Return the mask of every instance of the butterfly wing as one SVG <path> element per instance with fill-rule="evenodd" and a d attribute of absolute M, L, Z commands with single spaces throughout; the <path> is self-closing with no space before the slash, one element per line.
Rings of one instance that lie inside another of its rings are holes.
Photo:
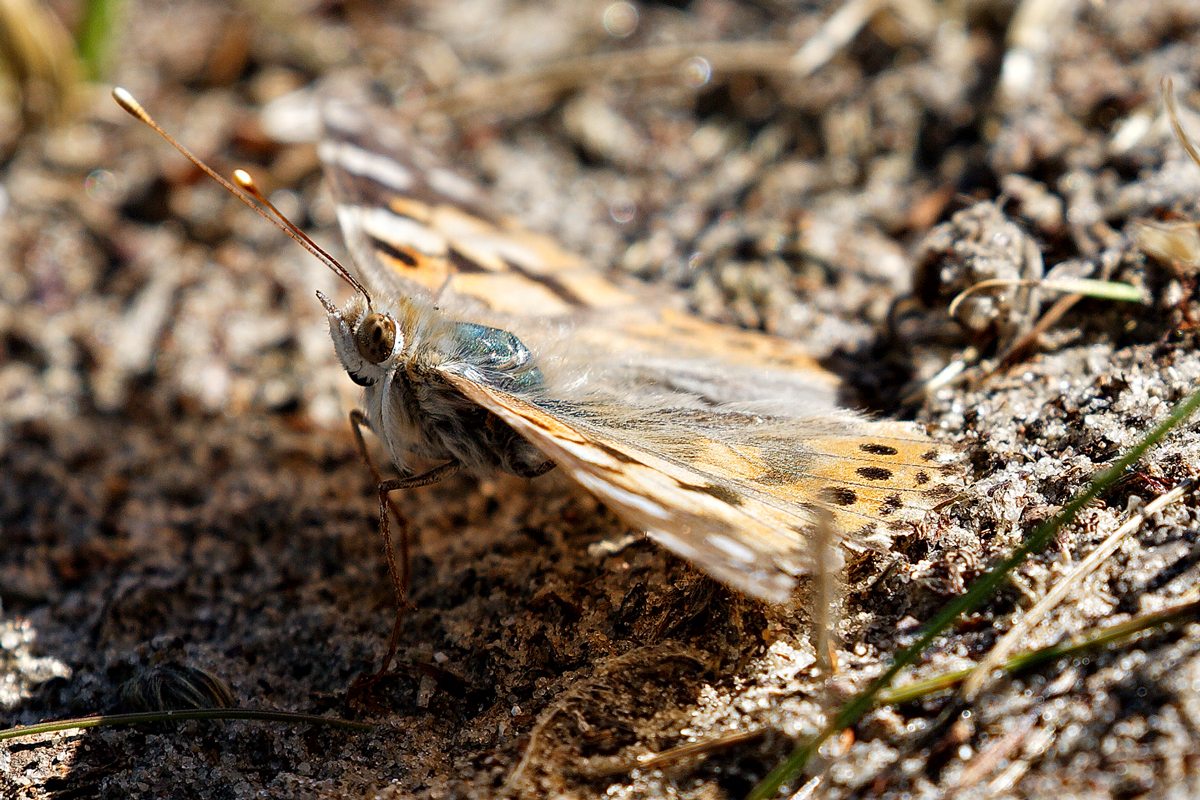
<path fill-rule="evenodd" d="M 464 395 L 490 411 L 549 456 L 565 472 L 629 522 L 714 577 L 742 591 L 773 602 L 782 602 L 795 586 L 795 576 L 811 572 L 819 565 L 811 534 L 824 514 L 842 531 L 890 530 L 922 516 L 927 509 L 951 496 L 958 480 L 952 467 L 942 462 L 947 451 L 901 427 L 849 419 L 767 420 L 731 412 L 696 415 L 685 409 L 590 408 L 558 404 L 538 405 L 452 372 L 445 377 Z M 898 481 L 912 483 L 913 489 L 897 489 Z"/>
<path fill-rule="evenodd" d="M 364 110 L 331 103 L 325 110 L 326 134 L 318 149 L 337 204 L 339 222 L 356 264 L 356 276 L 375 294 L 432 297 L 449 310 L 461 307 L 477 314 L 480 306 L 497 316 L 565 317 L 582 309 L 603 309 L 635 304 L 635 298 L 606 280 L 577 257 L 563 250 L 549 237 L 526 230 L 514 222 L 496 215 L 477 186 L 441 165 L 432 154 L 402 141 L 400 135 L 377 115 Z"/>
<path fill-rule="evenodd" d="M 334 104 L 326 108 L 326 137 L 319 148 L 338 208 L 338 218 L 354 261 L 352 272 L 376 296 L 424 297 L 452 316 L 510 330 L 534 351 L 552 351 L 567 374 L 562 383 L 576 381 L 581 370 L 626 395 L 643 391 L 692 393 L 714 404 L 742 403 L 763 413 L 805 416 L 835 412 L 839 378 L 822 369 L 802 347 L 779 338 L 711 323 L 671 308 L 667 303 L 647 305 L 644 298 L 618 286 L 551 240 L 495 215 L 481 192 L 470 182 L 442 167 L 432 155 L 409 145 L 381 119 L 365 110 Z M 555 345 L 569 337 L 569 352 Z"/>

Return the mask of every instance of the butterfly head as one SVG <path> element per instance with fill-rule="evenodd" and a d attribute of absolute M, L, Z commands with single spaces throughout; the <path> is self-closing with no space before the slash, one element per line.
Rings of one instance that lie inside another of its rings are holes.
<path fill-rule="evenodd" d="M 331 334 L 338 356 L 351 379 L 360 385 L 367 386 L 374 384 L 393 358 L 404 348 L 404 332 L 393 317 L 372 309 L 368 298 L 363 294 L 354 295 L 341 310 L 322 293 L 317 292 L 318 298 L 327 311 Z"/>

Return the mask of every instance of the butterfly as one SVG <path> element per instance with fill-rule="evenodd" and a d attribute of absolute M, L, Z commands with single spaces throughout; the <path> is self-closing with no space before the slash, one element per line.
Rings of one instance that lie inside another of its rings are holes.
<path fill-rule="evenodd" d="M 954 495 L 961 482 L 956 449 L 905 423 L 868 420 L 837 406 L 838 381 L 796 344 L 767 334 L 714 324 L 621 287 L 549 239 L 498 215 L 484 193 L 366 109 L 330 101 L 324 109 L 324 136 L 318 148 L 353 264 L 347 271 L 356 295 L 340 307 L 322 295 L 337 355 L 352 380 L 363 387 L 363 412 L 356 417 L 379 437 L 401 477 L 388 488 L 422 485 L 461 469 L 493 469 L 532 478 L 556 467 L 649 537 L 734 589 L 776 603 L 788 599 L 799 575 L 812 574 L 822 564 L 813 544 L 815 527 L 829 521 L 852 542 L 884 542 Z M 420 473 L 415 456 L 441 465 Z"/>
<path fill-rule="evenodd" d="M 129 93 L 117 87 L 112 95 L 123 108 L 157 131 L 200 168 L 254 208 L 251 196 L 276 215 L 270 218 L 347 282 L 356 294 L 340 308 L 320 292 L 336 353 L 350 378 L 362 387 L 364 411 L 350 414 L 356 438 L 365 455 L 360 426 L 366 425 L 381 439 L 401 478 L 379 482 L 381 526 L 387 536 L 388 492 L 434 482 L 461 469 L 497 469 L 530 479 L 558 467 L 634 527 L 720 581 L 764 601 L 785 602 L 800 575 L 817 573 L 830 563 L 814 542 L 814 531 L 831 525 L 859 545 L 883 542 L 953 496 L 961 482 L 955 450 L 907 424 L 867 420 L 837 406 L 838 380 L 792 341 L 711 323 L 661 303 L 647 303 L 545 238 L 497 215 L 481 191 L 366 110 L 338 103 L 327 104 L 319 152 L 334 194 L 339 222 L 354 261 L 350 270 L 335 261 L 269 204 L 242 170 L 231 185 L 156 124 Z M 415 468 L 420 458 L 440 463 L 426 472 Z M 400 587 L 389 547 L 389 570 Z"/>

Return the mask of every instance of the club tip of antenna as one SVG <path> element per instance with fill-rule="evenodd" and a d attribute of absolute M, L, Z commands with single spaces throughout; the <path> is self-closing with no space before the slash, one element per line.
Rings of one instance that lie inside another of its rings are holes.
<path fill-rule="evenodd" d="M 262 193 L 249 173 L 242 169 L 235 169 L 232 175 L 233 182 L 241 189 L 246 192 L 268 208 L 273 212 L 290 228 L 294 227 Z"/>
<path fill-rule="evenodd" d="M 115 101 L 126 110 L 136 115 L 143 113 L 140 105 L 130 92 L 122 87 L 117 86 L 112 89 L 112 95 Z"/>

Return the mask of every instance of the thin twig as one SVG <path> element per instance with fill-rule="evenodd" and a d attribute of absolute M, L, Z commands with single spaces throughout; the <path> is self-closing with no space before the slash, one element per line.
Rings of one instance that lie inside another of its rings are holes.
<path fill-rule="evenodd" d="M 471 78 L 443 92 L 436 94 L 405 109 L 414 116 L 434 111 L 459 118 L 486 111 L 504 112 L 506 116 L 543 104 L 580 85 L 594 82 L 599 75 L 611 79 L 660 79 L 675 76 L 693 59 L 702 59 L 714 73 L 791 74 L 789 59 L 795 50 L 795 45 L 787 42 L 756 41 L 659 45 L 631 51 L 620 51 L 567 59 L 529 69 L 512 71 L 501 75 Z"/>
<path fill-rule="evenodd" d="M 938 6 L 925 0 L 848 0 L 800 47 L 785 41 L 758 41 L 674 43 L 567 59 L 501 75 L 472 78 L 407 108 L 415 116 L 431 111 L 461 117 L 488 111 L 517 114 L 547 102 L 577 86 L 594 83 L 598 75 L 608 79 L 663 79 L 678 76 L 687 65 L 699 60 L 712 75 L 744 73 L 804 78 L 821 68 L 846 47 L 866 24 L 881 10 L 890 9 L 921 37 L 933 33 L 939 18 Z"/>

